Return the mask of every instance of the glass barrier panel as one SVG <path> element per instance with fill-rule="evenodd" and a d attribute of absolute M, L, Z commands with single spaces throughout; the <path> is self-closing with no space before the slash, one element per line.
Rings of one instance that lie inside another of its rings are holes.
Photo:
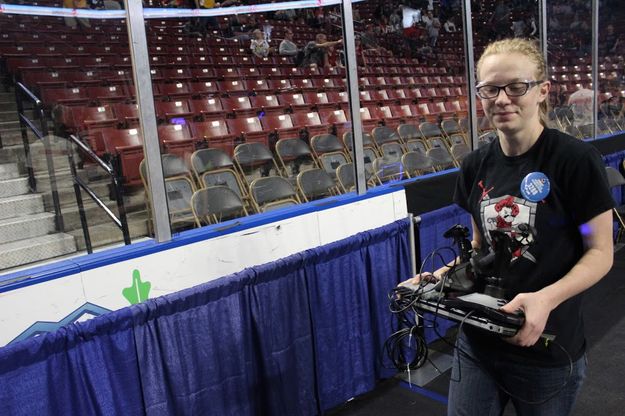
<path fill-rule="evenodd" d="M 0 14 L 0 65 L 4 88 L 0 100 L 2 119 L 0 126 L 1 199 L 3 206 L 0 215 L 0 252 L 4 253 L 0 262 L 0 272 L 62 256 L 84 253 L 89 245 L 94 249 L 124 243 L 124 234 L 116 222 L 128 229 L 127 242 L 146 236 L 148 232 L 144 197 L 134 186 L 141 184 L 138 167 L 133 170 L 126 166 L 136 163 L 141 152 L 140 132 L 137 122 L 131 64 L 125 20 L 88 17 L 57 17 L 42 15 L 19 15 L 7 12 Z M 61 2 L 39 2 L 38 6 L 61 7 Z M 76 191 L 74 183 L 79 184 L 80 196 Z"/>
<path fill-rule="evenodd" d="M 380 3 L 356 3 L 353 8 L 359 13 L 359 19 L 354 19 L 358 60 L 359 88 L 366 168 L 369 187 L 456 167 L 471 148 L 467 130 L 467 91 L 464 70 L 464 53 L 460 4 L 437 5 L 431 10 Z"/>
<path fill-rule="evenodd" d="M 586 0 L 574 3 L 562 1 L 549 1 L 548 6 L 548 31 L 547 35 L 548 43 L 548 63 L 552 85 L 550 96 L 550 102 L 552 107 L 551 118 L 553 124 L 558 128 L 577 138 L 591 138 L 594 119 L 592 107 L 593 88 L 592 83 L 592 25 L 591 0 Z"/>
<path fill-rule="evenodd" d="M 625 88 L 625 79 L 623 68 L 625 61 L 625 34 L 622 29 L 625 19 L 622 14 L 617 12 L 619 4 L 614 1 L 600 2 L 599 8 L 598 71 L 598 83 L 599 87 L 598 100 L 598 134 L 612 134 L 619 133 L 625 130 L 624 106 Z"/>
<path fill-rule="evenodd" d="M 341 194 L 352 187 L 337 176 L 337 169 L 352 161 L 341 137 L 350 127 L 347 95 L 345 91 L 342 51 L 342 23 L 339 6 L 184 18 L 150 19 L 146 27 L 155 107 L 172 231 L 176 232 L 196 227 L 269 211 Z"/>

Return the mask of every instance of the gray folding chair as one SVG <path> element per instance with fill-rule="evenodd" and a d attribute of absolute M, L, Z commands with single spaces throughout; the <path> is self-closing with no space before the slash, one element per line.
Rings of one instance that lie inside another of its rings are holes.
<path fill-rule="evenodd" d="M 215 186 L 196 190 L 191 199 L 191 205 L 197 226 L 200 227 L 204 224 L 214 224 L 229 219 L 248 215 L 247 211 L 242 201 L 236 193 L 230 188 L 223 186 Z"/>
<path fill-rule="evenodd" d="M 264 212 L 300 203 L 300 200 L 295 189 L 286 178 L 275 176 L 254 179 L 250 185 L 250 193 L 254 204 L 258 212 Z"/>
<path fill-rule="evenodd" d="M 312 169 L 302 172 L 300 172 L 297 177 L 297 186 L 303 198 L 304 202 L 307 202 L 339 194 L 338 188 L 333 178 L 323 169 Z"/>

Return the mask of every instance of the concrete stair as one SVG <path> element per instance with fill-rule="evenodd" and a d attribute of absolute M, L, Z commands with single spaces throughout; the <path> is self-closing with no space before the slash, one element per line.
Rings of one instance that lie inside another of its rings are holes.
<path fill-rule="evenodd" d="M 0 270 L 4 271 L 7 269 L 36 262 L 50 259 L 56 257 L 70 254 L 76 252 L 76 243 L 74 237 L 68 234 L 61 233 L 57 233 L 0 244 L 0 252 L 3 254 L 0 257 Z"/>
<path fill-rule="evenodd" d="M 16 110 L 14 93 L 0 93 L 0 134 L 3 146 L 0 150 L 0 254 L 0 274 L 9 272 L 14 268 L 48 260 L 56 257 L 69 255 L 86 249 L 67 153 L 66 139 L 50 136 L 50 152 L 53 162 L 65 233 L 57 232 L 51 188 L 45 149 L 42 142 L 29 132 L 31 163 L 37 183 L 37 193 L 31 193 L 28 180 L 22 138 Z M 121 232 L 100 207 L 83 191 L 82 196 L 93 248 L 98 248 L 124 243 Z M 132 240 L 148 235 L 148 218 L 144 193 L 142 190 L 124 196 L 130 235 Z M 88 164 L 77 173 L 114 214 L 118 216 L 117 203 L 110 198 L 109 186 L 111 181 L 99 166 Z M 75 155 L 76 164 L 80 162 L 80 157 Z M 52 130 L 52 122 L 47 125 Z"/>
<path fill-rule="evenodd" d="M 89 224 L 89 231 L 92 247 L 97 248 L 109 245 L 123 243 L 123 238 L 121 230 L 111 222 L 94 225 Z M 131 241 L 148 235 L 148 215 L 146 211 L 132 213 L 127 215 L 128 224 Z M 82 228 L 67 232 L 74 237 L 78 251 L 86 250 L 86 246 Z"/>
<path fill-rule="evenodd" d="M 42 212 L 42 213 L 26 215 L 0 220 L 0 241 L 6 243 L 19 240 L 32 238 L 53 233 L 55 232 L 55 214 L 48 212 Z"/>

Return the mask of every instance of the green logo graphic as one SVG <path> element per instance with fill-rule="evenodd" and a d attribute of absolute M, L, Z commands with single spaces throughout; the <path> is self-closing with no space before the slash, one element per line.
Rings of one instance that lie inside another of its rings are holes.
<path fill-rule="evenodd" d="M 123 289 L 122 292 L 123 295 L 130 303 L 132 305 L 140 303 L 148 299 L 151 286 L 150 281 L 142 282 L 139 270 L 135 269 L 133 272 L 133 281 L 132 286 Z"/>

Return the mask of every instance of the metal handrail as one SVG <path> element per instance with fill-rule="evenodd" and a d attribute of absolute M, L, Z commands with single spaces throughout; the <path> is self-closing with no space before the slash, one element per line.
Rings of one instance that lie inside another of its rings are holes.
<path fill-rule="evenodd" d="M 93 252 L 82 196 L 81 189 L 85 191 L 89 196 L 107 215 L 122 232 L 125 245 L 131 244 L 123 196 L 121 181 L 112 166 L 98 156 L 76 136 L 71 135 L 67 138 L 63 137 L 66 141 L 66 146 L 69 163 L 86 247 L 89 254 Z M 29 179 L 30 188 L 32 192 L 37 192 L 37 186 L 32 165 L 27 129 L 31 130 L 36 137 L 43 142 L 47 161 L 48 172 L 51 183 L 51 188 L 56 218 L 57 228 L 64 233 L 64 226 L 56 183 L 54 164 L 50 149 L 50 139 L 42 101 L 21 82 L 15 81 L 15 93 Z M 119 219 L 109 208 L 78 175 L 72 147 L 72 143 L 100 166 L 111 179 L 117 205 Z M 40 123 L 40 128 L 24 114 L 24 107 L 22 99 L 22 94 L 33 104 Z"/>
<path fill-rule="evenodd" d="M 82 198 L 81 189 L 85 191 L 89 196 L 109 217 L 122 232 L 125 245 L 131 244 L 123 196 L 121 182 L 111 165 L 104 161 L 98 156 L 75 135 L 70 135 L 67 142 L 68 157 L 74 183 L 74 189 L 78 206 L 87 252 L 92 253 L 92 246 L 86 216 L 83 205 Z M 119 218 L 114 214 L 77 174 L 73 154 L 71 147 L 72 142 L 79 147 L 84 153 L 106 171 L 111 178 L 118 209 Z"/>
<path fill-rule="evenodd" d="M 23 143 L 30 188 L 31 192 L 37 192 L 37 185 L 32 164 L 27 128 L 29 128 L 37 138 L 43 142 L 50 182 L 51 190 L 55 212 L 55 218 L 56 226 L 59 231 L 64 232 L 65 230 L 57 187 L 54 163 L 50 149 L 50 139 L 42 101 L 31 92 L 25 85 L 18 81 L 15 81 L 15 93 L 20 125 L 21 134 Z M 40 123 L 39 130 L 35 125 L 24 113 L 24 107 L 22 99 L 22 95 L 26 95 L 26 98 L 33 104 Z"/>

